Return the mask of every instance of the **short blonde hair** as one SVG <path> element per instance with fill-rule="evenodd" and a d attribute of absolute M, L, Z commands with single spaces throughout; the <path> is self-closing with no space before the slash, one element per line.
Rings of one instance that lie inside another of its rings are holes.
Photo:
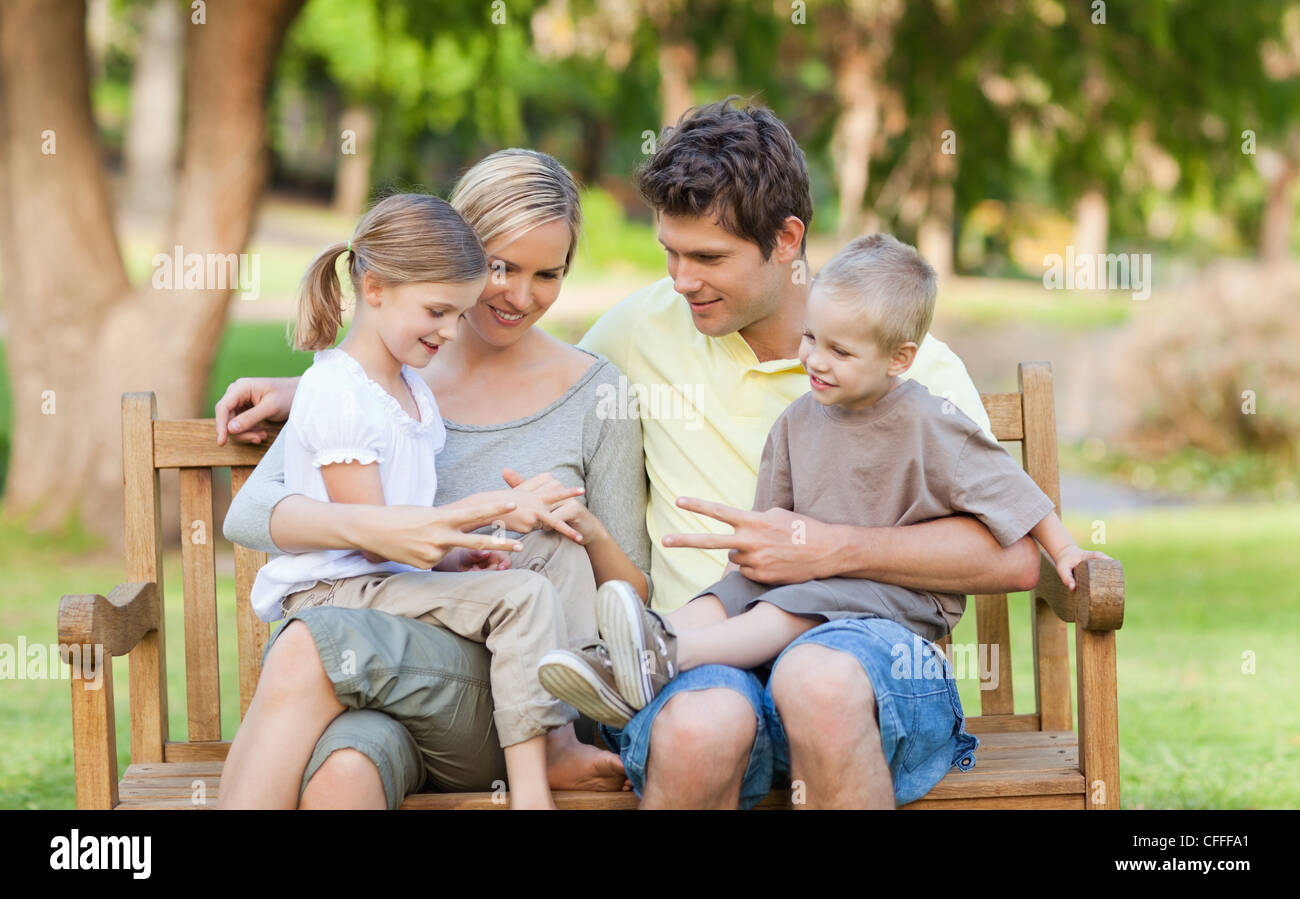
<path fill-rule="evenodd" d="M 465 172 L 454 187 L 448 202 L 473 226 L 485 246 L 501 237 L 559 220 L 565 221 L 570 233 L 570 245 L 565 259 L 564 274 L 568 275 L 576 249 L 581 226 L 581 214 L 578 189 L 571 174 L 554 157 L 532 150 L 511 147 L 489 155 Z"/>
<path fill-rule="evenodd" d="M 863 314 L 871 324 L 874 339 L 882 353 L 891 354 L 906 342 L 914 342 L 919 346 L 929 329 L 933 316 L 937 292 L 937 274 L 914 248 L 887 234 L 875 233 L 854 240 L 830 260 L 816 275 L 813 284 L 835 300 L 861 303 Z"/>

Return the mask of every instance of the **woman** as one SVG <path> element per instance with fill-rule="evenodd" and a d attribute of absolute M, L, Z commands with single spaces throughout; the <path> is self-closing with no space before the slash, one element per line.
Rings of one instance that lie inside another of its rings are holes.
<path fill-rule="evenodd" d="M 621 375 L 609 361 L 549 336 L 535 324 L 557 299 L 561 281 L 571 267 L 581 223 L 577 191 L 569 173 L 550 156 L 518 148 L 490 155 L 464 175 L 449 200 L 482 238 L 492 272 L 478 302 L 466 315 L 459 340 L 449 342 L 424 371 L 447 424 L 447 446 L 438 457 L 438 488 L 434 508 L 325 505 L 283 489 L 283 450 L 274 444 L 232 504 L 224 531 L 234 542 L 271 552 L 352 548 L 427 568 L 452 547 L 483 538 L 459 531 L 491 520 L 503 506 L 451 510 L 443 507 L 476 493 L 505 504 L 517 490 L 555 499 L 583 486 L 586 500 L 557 501 L 553 513 L 581 542 L 544 529 L 523 535 L 524 550 L 512 562 L 547 575 L 565 601 L 568 633 L 594 635 L 595 585 L 610 579 L 627 580 L 648 598 L 649 543 L 644 521 L 645 481 L 638 419 L 598 418 L 596 396 L 603 385 L 616 385 Z M 222 805 L 393 807 L 427 782 L 446 790 L 489 790 L 505 777 L 495 737 L 485 647 L 429 625 L 363 609 L 320 607 L 294 610 L 265 655 L 263 676 L 223 772 Z M 261 442 L 260 421 L 287 416 L 297 379 L 242 379 L 231 385 L 216 408 L 220 443 L 228 430 L 249 442 Z M 552 788 L 617 789 L 625 784 L 618 756 L 579 743 L 571 726 L 551 733 L 547 749 Z M 256 758 L 268 750 L 305 767 L 300 796 L 263 795 Z M 356 543 L 357 522 L 382 520 L 380 542 Z"/>

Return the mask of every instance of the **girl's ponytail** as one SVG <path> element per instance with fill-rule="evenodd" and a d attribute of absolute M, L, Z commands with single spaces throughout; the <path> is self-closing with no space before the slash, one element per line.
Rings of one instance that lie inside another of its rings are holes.
<path fill-rule="evenodd" d="M 347 274 L 355 297 L 360 298 L 366 272 L 383 285 L 415 282 L 464 283 L 480 279 L 487 271 L 487 258 L 478 236 L 462 216 L 445 201 L 431 195 L 394 194 L 379 201 L 362 218 L 349 242 L 333 244 L 314 259 L 300 283 L 297 323 L 292 343 L 294 349 L 315 351 L 332 347 L 342 326 L 343 293 L 336 267 L 339 256 L 346 254 Z"/>
<path fill-rule="evenodd" d="M 348 244 L 338 243 L 326 249 L 313 260 L 302 280 L 299 293 L 297 322 L 293 342 L 293 349 L 312 351 L 326 349 L 333 346 L 342 324 L 343 295 L 336 267 L 338 256 L 352 252 Z"/>

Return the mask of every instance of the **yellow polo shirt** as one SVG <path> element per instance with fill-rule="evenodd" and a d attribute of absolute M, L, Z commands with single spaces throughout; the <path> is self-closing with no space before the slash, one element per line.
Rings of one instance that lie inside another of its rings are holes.
<path fill-rule="evenodd" d="M 599 319 L 578 345 L 605 356 L 623 372 L 628 384 L 599 398 L 598 416 L 636 416 L 641 419 L 648 490 L 647 524 L 651 543 L 652 608 L 671 612 L 720 578 L 727 561 L 726 551 L 662 547 L 661 538 L 670 533 L 731 533 L 729 525 L 676 507 L 677 496 L 691 496 L 749 510 L 752 506 L 758 468 L 769 430 L 788 405 L 809 389 L 807 374 L 797 359 L 760 361 L 738 332 L 713 338 L 696 330 L 687 304 L 667 277 L 628 296 Z M 912 377 L 938 396 L 945 396 L 989 434 L 992 430 L 978 393 L 960 359 L 943 343 L 927 334 L 906 377 Z"/>

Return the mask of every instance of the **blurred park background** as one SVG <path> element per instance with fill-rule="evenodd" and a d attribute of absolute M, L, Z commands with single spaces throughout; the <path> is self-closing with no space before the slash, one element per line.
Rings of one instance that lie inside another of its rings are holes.
<path fill-rule="evenodd" d="M 299 275 L 322 246 L 347 237 L 371 198 L 393 189 L 447 193 L 458 174 L 492 150 L 523 145 L 556 155 L 582 183 L 585 228 L 576 264 L 544 326 L 575 341 L 605 308 L 666 272 L 653 221 L 630 179 L 658 132 L 691 106 L 735 93 L 773 108 L 803 145 L 816 202 L 808 246 L 814 270 L 851 236 L 886 229 L 917 245 L 942 274 L 934 334 L 955 348 L 983 392 L 1015 390 L 1017 361 L 1050 360 L 1055 373 L 1064 516 L 1079 542 L 1124 561 L 1128 601 L 1118 646 L 1122 794 L 1124 807 L 1300 807 L 1298 692 L 1300 499 L 1300 265 L 1300 3 L 1203 0 L 795 0 L 255 0 L 0 0 L 0 541 L 0 643 L 52 644 L 60 595 L 105 592 L 122 580 L 120 393 L 155 390 L 161 417 L 211 417 L 214 402 L 237 376 L 300 374 L 312 361 L 285 343 Z M 73 800 L 68 682 L 52 680 L 0 680 L 0 807 L 71 807 Z M 155 290 L 154 254 L 184 251 L 255 254 L 261 268 L 255 300 L 223 289 Z M 1128 289 L 1046 289 L 1047 257 L 1067 254 L 1150 254 L 1149 298 Z M 185 733 L 179 551 L 166 559 L 172 732 Z M 1033 710 L 1027 596 L 1013 600 L 1016 712 Z M 223 541 L 221 649 L 233 658 L 233 566 Z M 239 717 L 236 684 L 222 684 L 227 734 Z M 128 764 L 125 692 L 118 703 L 121 766 Z M 967 712 L 979 713 L 978 683 L 960 682 Z M 976 640 L 968 619 L 953 642 Z M 177 512 L 164 528 L 177 547 Z"/>

